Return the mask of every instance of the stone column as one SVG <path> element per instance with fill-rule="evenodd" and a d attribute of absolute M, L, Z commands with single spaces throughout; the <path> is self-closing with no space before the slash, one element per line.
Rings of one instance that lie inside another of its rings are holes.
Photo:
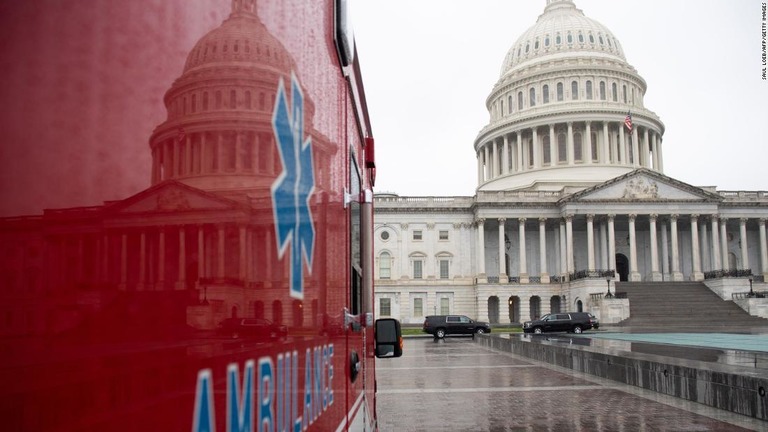
<path fill-rule="evenodd" d="M 678 217 L 677 213 L 670 216 L 671 234 L 672 256 L 672 281 L 683 281 L 683 276 L 680 270 L 680 264 L 678 242 L 677 221 Z"/>
<path fill-rule="evenodd" d="M 608 245 L 607 230 L 607 221 L 602 221 L 599 228 L 600 230 L 600 244 L 601 264 L 600 268 L 604 270 L 609 269 Z"/>
<path fill-rule="evenodd" d="M 768 245 L 766 233 L 766 218 L 759 218 L 759 234 L 760 240 L 761 262 L 761 268 L 760 270 L 763 275 L 765 281 L 768 281 Z"/>
<path fill-rule="evenodd" d="M 659 167 L 658 171 L 662 173 L 664 172 L 663 152 L 662 147 L 663 141 L 661 137 L 662 136 L 658 136 L 658 141 L 657 145 L 659 154 L 658 155 Z"/>
<path fill-rule="evenodd" d="M 669 254 L 668 239 L 668 232 L 667 228 L 666 223 L 662 222 L 661 225 L 661 233 L 662 255 L 662 278 L 665 280 L 670 280 Z"/>
<path fill-rule="evenodd" d="M 615 214 L 610 214 L 606 217 L 608 217 L 608 266 L 607 270 L 616 270 L 615 259 L 616 254 L 615 249 L 615 228 L 614 224 Z"/>
<path fill-rule="evenodd" d="M 625 128 L 622 123 L 620 125 L 618 130 L 619 134 L 619 144 L 618 155 L 621 164 L 627 164 L 626 153 L 626 149 Z"/>
<path fill-rule="evenodd" d="M 540 273 L 541 283 L 550 283 L 550 277 L 547 270 L 546 238 L 546 220 L 548 219 L 541 217 L 543 218 L 539 218 L 539 234 L 540 246 L 539 244 L 540 252 Z"/>
<path fill-rule="evenodd" d="M 526 170 L 526 165 L 523 161 L 522 142 L 522 131 L 517 131 L 517 146 L 516 150 L 517 158 L 517 171 L 522 172 Z"/>
<path fill-rule="evenodd" d="M 700 249 L 699 245 L 698 214 L 691 214 L 691 227 L 692 241 L 691 245 L 692 249 L 692 279 L 695 281 L 704 281 L 704 276 L 701 270 Z"/>
<path fill-rule="evenodd" d="M 642 166 L 648 168 L 650 164 L 649 163 L 650 150 L 649 149 L 649 132 L 648 128 L 644 128 L 643 142 L 641 151 L 642 157 L 641 162 Z"/>
<path fill-rule="evenodd" d="M 178 280 L 175 286 L 177 290 L 181 290 L 186 289 L 186 235 L 184 226 L 179 226 L 179 259 Z"/>
<path fill-rule="evenodd" d="M 568 273 L 570 274 L 574 272 L 574 261 L 573 238 L 573 231 L 572 224 L 573 216 L 573 214 L 566 215 L 566 247 L 567 269 Z"/>
<path fill-rule="evenodd" d="M 604 164 L 608 164 L 611 162 L 610 157 L 610 140 L 609 133 L 608 122 L 603 122 L 603 144 L 602 148 L 603 154 L 603 159 L 601 162 Z"/>
<path fill-rule="evenodd" d="M 586 143 L 586 151 L 582 154 L 586 154 L 586 159 L 583 163 L 591 164 L 593 159 L 592 148 L 591 124 L 591 122 L 587 121 L 585 127 L 586 139 L 582 141 Z"/>
<path fill-rule="evenodd" d="M 573 126 L 573 122 L 567 122 L 567 155 L 568 165 L 574 165 L 575 156 L 574 155 L 574 149 Z"/>
<path fill-rule="evenodd" d="M 533 159 L 533 163 L 534 169 L 538 169 L 542 166 L 541 153 L 539 148 L 538 135 L 537 127 L 532 127 L 532 143 Z"/>
<path fill-rule="evenodd" d="M 657 140 L 657 136 L 655 132 L 654 131 L 651 135 L 652 144 L 653 168 L 654 170 L 659 171 L 658 152 Z"/>
<path fill-rule="evenodd" d="M 498 164 L 498 155 L 497 144 L 495 140 L 490 141 L 490 151 L 489 149 L 491 164 L 490 175 L 492 179 L 498 177 L 498 171 L 499 173 Z"/>
<path fill-rule="evenodd" d="M 730 270 L 729 259 L 729 254 L 727 234 L 726 227 L 728 219 L 726 218 L 721 218 L 720 230 L 721 234 L 721 244 L 722 262 L 722 266 L 723 270 Z"/>
<path fill-rule="evenodd" d="M 637 257 L 637 247 L 635 227 L 636 214 L 631 214 L 628 216 L 629 220 L 630 251 L 630 275 L 629 279 L 634 282 L 641 281 L 641 276 L 638 270 Z"/>
<path fill-rule="evenodd" d="M 505 244 L 505 218 L 498 218 L 499 228 L 499 250 L 498 248 L 499 256 L 499 279 L 501 283 L 507 281 L 502 281 L 502 278 L 507 278 L 506 269 Z"/>
<path fill-rule="evenodd" d="M 487 181 L 491 179 L 492 179 L 492 163 L 489 156 L 489 147 L 486 143 L 483 147 L 485 167 L 484 180 Z"/>
<path fill-rule="evenodd" d="M 723 269 L 723 266 L 721 266 L 720 244 L 718 230 L 718 215 L 712 215 L 711 220 L 711 227 L 712 249 L 712 270 L 715 271 Z"/>
<path fill-rule="evenodd" d="M 484 219 L 477 219 L 478 237 L 478 248 L 477 246 L 478 254 L 478 274 L 477 276 L 479 280 L 478 282 L 479 284 L 481 279 L 485 284 L 486 280 L 485 263 L 484 246 Z"/>
<path fill-rule="evenodd" d="M 556 143 L 557 139 L 555 133 L 555 129 L 554 124 L 549 124 L 550 150 L 550 166 L 556 166 L 558 158 L 557 155 L 557 145 Z"/>
<path fill-rule="evenodd" d="M 632 165 L 636 167 L 640 166 L 640 155 L 638 143 L 638 131 L 637 127 L 633 127 L 631 134 L 631 141 L 633 158 Z"/>
<path fill-rule="evenodd" d="M 527 271 L 526 253 L 526 249 L 525 226 L 526 218 L 519 218 L 519 253 L 520 273 L 519 275 L 521 284 L 525 284 L 529 283 L 529 277 Z"/>
<path fill-rule="evenodd" d="M 483 152 L 479 150 L 477 153 L 477 177 L 478 185 L 481 185 L 484 181 L 484 157 Z"/>
<path fill-rule="evenodd" d="M 505 175 L 509 173 L 509 143 L 507 133 L 503 137 L 503 150 L 502 155 L 503 159 L 502 163 L 503 173 Z"/>
<path fill-rule="evenodd" d="M 588 265 L 588 271 L 595 271 L 595 262 L 594 227 L 593 223 L 594 219 L 594 214 L 589 214 L 586 216 L 587 222 L 587 243 Z"/>
<path fill-rule="evenodd" d="M 702 272 L 705 272 L 709 270 L 712 270 L 710 262 L 710 250 L 708 240 L 706 222 L 702 217 L 701 223 L 699 226 L 700 250 L 701 250 L 700 257 L 701 255 Z"/>
<path fill-rule="evenodd" d="M 567 261 L 566 238 L 566 233 L 565 224 L 564 220 L 560 220 L 559 223 L 560 254 L 560 274 L 562 279 L 568 274 L 567 267 Z"/>
<path fill-rule="evenodd" d="M 742 269 L 750 269 L 748 254 L 747 232 L 746 229 L 747 218 L 740 218 L 740 240 Z"/>
<path fill-rule="evenodd" d="M 658 214 L 651 214 L 649 218 L 650 228 L 650 235 L 651 263 L 651 281 L 661 281 L 663 278 L 661 272 L 659 271 L 658 258 L 657 226 L 657 222 Z"/>

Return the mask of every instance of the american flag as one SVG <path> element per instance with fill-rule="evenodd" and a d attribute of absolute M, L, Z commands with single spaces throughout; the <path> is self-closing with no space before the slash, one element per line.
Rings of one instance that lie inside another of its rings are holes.
<path fill-rule="evenodd" d="M 633 127 L 631 112 L 628 112 L 627 116 L 625 118 L 624 123 L 626 127 L 631 134 Z"/>

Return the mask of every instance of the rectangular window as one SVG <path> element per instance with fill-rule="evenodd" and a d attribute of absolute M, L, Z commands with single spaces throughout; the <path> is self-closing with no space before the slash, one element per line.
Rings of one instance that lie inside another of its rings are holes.
<path fill-rule="evenodd" d="M 449 277 L 449 260 L 441 260 L 439 261 L 440 267 L 440 278 L 443 279 L 448 279 Z"/>
<path fill-rule="evenodd" d="M 416 279 L 422 279 L 422 273 L 423 261 L 419 260 L 414 260 L 413 263 L 413 278 Z"/>
<path fill-rule="evenodd" d="M 380 298 L 380 302 L 379 306 L 380 306 L 379 310 L 380 316 L 391 316 L 391 299 L 389 298 Z"/>
<path fill-rule="evenodd" d="M 440 314 L 442 315 L 446 315 L 450 313 L 450 299 L 446 297 L 442 297 L 441 299 L 440 297 Z"/>
<path fill-rule="evenodd" d="M 441 240 L 445 241 L 449 240 L 449 232 L 446 230 L 443 230 L 439 231 L 439 240 Z"/>
<path fill-rule="evenodd" d="M 417 240 L 418 241 L 422 240 L 422 231 L 420 230 L 414 230 L 413 233 L 413 240 Z"/>
<path fill-rule="evenodd" d="M 423 315 L 423 299 L 421 298 L 414 298 L 413 301 L 413 317 L 422 317 Z"/>

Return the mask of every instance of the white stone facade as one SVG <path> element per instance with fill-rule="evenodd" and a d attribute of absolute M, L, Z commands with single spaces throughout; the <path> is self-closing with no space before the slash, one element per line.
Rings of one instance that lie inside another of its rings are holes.
<path fill-rule="evenodd" d="M 768 246 L 766 239 L 768 192 L 734 192 L 694 187 L 664 175 L 662 151 L 663 122 L 643 105 L 646 83 L 626 61 L 620 44 L 604 26 L 584 16 L 570 0 L 549 0 L 542 16 L 508 51 L 500 77 L 487 100 L 490 119 L 473 144 L 477 155 L 478 187 L 474 197 L 400 197 L 389 193 L 375 197 L 375 255 L 376 313 L 419 324 L 427 314 L 460 313 L 495 323 L 517 323 L 557 310 L 587 310 L 614 323 L 627 305 L 601 305 L 599 299 L 615 281 L 700 281 L 733 278 L 735 284 L 748 290 L 748 276 L 760 288 L 768 275 Z"/>

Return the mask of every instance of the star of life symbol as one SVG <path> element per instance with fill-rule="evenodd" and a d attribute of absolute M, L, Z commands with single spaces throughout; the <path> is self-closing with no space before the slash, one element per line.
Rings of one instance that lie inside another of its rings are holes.
<path fill-rule="evenodd" d="M 279 258 L 282 260 L 287 250 L 290 249 L 289 271 L 290 275 L 290 296 L 301 300 L 304 296 L 303 275 L 303 261 L 307 262 L 308 270 L 311 274 L 312 266 L 315 232 L 309 201 L 315 185 L 311 137 L 304 138 L 304 117 L 303 94 L 296 76 L 291 74 L 291 94 L 292 110 L 287 99 L 283 79 L 280 79 L 272 119 L 272 124 L 282 167 L 282 171 L 271 187 L 274 220 Z"/>

